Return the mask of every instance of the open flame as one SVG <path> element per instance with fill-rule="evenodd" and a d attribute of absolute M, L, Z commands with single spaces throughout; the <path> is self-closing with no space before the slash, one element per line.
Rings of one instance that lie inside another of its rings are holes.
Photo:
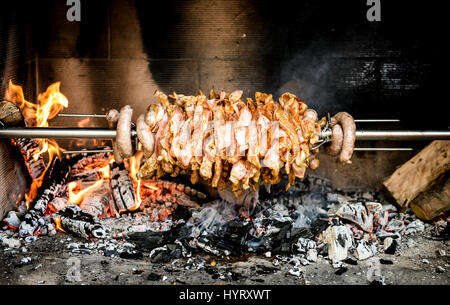
<path fill-rule="evenodd" d="M 58 218 L 54 217 L 56 218 L 53 218 L 53 222 L 54 220 L 56 230 L 62 231 L 63 232 L 67 232 L 62 228 L 61 224 L 61 220 L 58 216 Z"/>
<path fill-rule="evenodd" d="M 100 174 L 100 179 L 90 186 L 81 190 L 81 183 L 78 181 L 70 182 L 68 185 L 68 199 L 67 204 L 77 204 L 81 203 L 84 197 L 97 189 L 103 185 L 104 180 L 110 178 L 110 168 L 108 163 L 107 165 L 97 170 Z"/>
<path fill-rule="evenodd" d="M 25 99 L 22 87 L 14 84 L 10 81 L 7 89 L 5 93 L 5 98 L 15 104 L 20 108 L 28 127 L 48 127 L 48 120 L 53 118 L 63 109 L 68 107 L 68 100 L 60 91 L 60 82 L 57 82 L 50 85 L 45 92 L 38 95 L 38 102 L 37 104 L 29 102 Z M 45 153 L 48 155 L 48 162 L 47 164 L 50 164 L 54 157 L 64 151 L 55 141 L 47 139 L 38 139 L 39 143 L 39 151 L 35 152 L 33 155 L 34 160 L 38 160 L 39 156 Z M 25 196 L 27 205 L 28 208 L 30 203 L 36 196 L 38 188 L 42 185 L 43 179 L 49 165 L 41 175 L 33 181 L 28 192 Z"/>
<path fill-rule="evenodd" d="M 137 178 L 137 174 L 139 170 L 141 162 L 142 159 L 144 154 L 142 151 L 138 151 L 136 154 L 129 159 L 129 175 L 135 186 L 136 190 L 136 204 L 134 208 L 130 209 L 130 211 L 138 210 L 142 202 L 141 193 L 141 188 L 142 180 Z"/>

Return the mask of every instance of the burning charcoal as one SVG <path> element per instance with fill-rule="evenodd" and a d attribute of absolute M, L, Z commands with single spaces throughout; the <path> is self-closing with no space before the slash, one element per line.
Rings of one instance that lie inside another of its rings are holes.
<path fill-rule="evenodd" d="M 348 249 L 352 246 L 353 242 L 353 236 L 351 230 L 346 226 L 331 226 L 322 233 L 322 241 L 328 244 L 328 256 L 330 260 L 335 261 L 339 261 L 343 260 L 347 258 Z"/>
<path fill-rule="evenodd" d="M 54 198 L 49 204 L 56 212 L 60 210 L 66 206 L 67 204 L 67 197 L 56 197 L 58 198 Z"/>
<path fill-rule="evenodd" d="M 380 261 L 381 264 L 390 265 L 394 264 L 393 263 L 393 261 L 381 258 Z"/>
<path fill-rule="evenodd" d="M 341 275 L 349 270 L 348 269 L 347 267 L 341 267 L 335 271 L 336 276 L 337 275 Z"/>
<path fill-rule="evenodd" d="M 384 239 L 383 246 L 384 252 L 387 254 L 391 254 L 391 255 L 395 254 L 396 249 L 397 245 L 397 244 L 396 240 L 395 240 L 390 237 Z"/>
<path fill-rule="evenodd" d="M 105 229 L 98 219 L 90 214 L 86 213 L 77 205 L 71 204 L 66 207 L 58 212 L 52 215 L 52 217 L 56 224 L 60 226 L 64 231 L 70 232 L 84 238 L 89 239 L 94 237 L 97 238 L 104 238 L 106 235 Z"/>
<path fill-rule="evenodd" d="M 403 221 L 397 218 L 393 218 L 395 219 L 390 220 L 387 225 L 385 229 L 387 231 L 396 232 L 400 232 L 404 230 L 405 229 L 405 225 Z"/>
<path fill-rule="evenodd" d="M 16 212 L 11 210 L 3 220 L 3 222 L 5 222 L 9 228 L 15 229 L 19 227 L 21 222 L 18 217 Z"/>
<path fill-rule="evenodd" d="M 373 214 L 368 212 L 366 208 L 362 203 L 358 202 L 359 203 L 344 203 L 332 208 L 328 212 L 329 217 L 338 217 L 345 220 L 350 221 L 354 223 L 363 230 L 367 232 L 372 232 Z"/>
<path fill-rule="evenodd" d="M 363 260 L 368 258 L 376 254 L 376 247 L 372 247 L 374 246 L 368 244 L 365 240 L 361 240 L 356 248 L 355 255 L 358 260 Z"/>
<path fill-rule="evenodd" d="M 449 230 L 450 226 L 449 226 L 447 221 L 443 220 L 440 220 L 436 222 L 434 228 L 434 233 L 436 236 L 445 235 L 449 235 Z"/>
<path fill-rule="evenodd" d="M 424 223 L 420 220 L 415 220 L 406 226 L 405 235 L 414 234 L 418 232 L 423 232 L 425 228 Z"/>

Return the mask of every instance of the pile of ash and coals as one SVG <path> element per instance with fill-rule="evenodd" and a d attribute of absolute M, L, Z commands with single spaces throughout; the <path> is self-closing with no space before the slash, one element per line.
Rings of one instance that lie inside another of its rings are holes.
<path fill-rule="evenodd" d="M 79 228 L 66 227 L 67 231 L 85 239 L 77 241 L 67 238 L 64 250 L 72 255 L 97 255 L 121 259 L 144 260 L 156 264 L 167 264 L 183 269 L 195 269 L 204 270 L 214 278 L 238 279 L 239 275 L 234 272 L 224 276 L 218 273 L 213 267 L 216 261 L 229 261 L 237 258 L 248 261 L 257 257 L 270 261 L 270 267 L 252 266 L 256 268 L 270 268 L 270 274 L 283 267 L 287 276 L 302 278 L 306 265 L 327 261 L 338 275 L 345 273 L 350 265 L 384 254 L 380 261 L 386 265 L 393 262 L 384 255 L 397 255 L 402 248 L 413 247 L 415 242 L 410 237 L 419 233 L 430 239 L 447 241 L 449 237 L 448 219 L 442 219 L 433 223 L 424 223 L 409 211 L 401 214 L 393 205 L 387 204 L 380 192 L 346 192 L 333 189 L 326 179 L 309 176 L 286 191 L 282 183 L 269 191 L 261 188 L 258 201 L 249 207 L 243 208 L 222 200 L 215 200 L 198 207 L 186 207 L 181 205 L 164 220 L 156 220 L 143 213 L 127 214 L 117 218 L 96 218 L 76 205 L 69 205 L 54 214 L 63 221 L 66 216 L 73 225 L 73 219 L 79 219 Z M 28 236 L 24 238 L 6 226 L 0 237 L 5 251 L 17 251 L 37 238 Z M 371 282 L 384 283 L 384 277 L 373 275 Z M 448 264 L 435 267 L 442 272 L 446 272 Z M 447 258 L 445 243 L 440 255 Z M 158 279 L 165 277 L 159 273 Z"/>

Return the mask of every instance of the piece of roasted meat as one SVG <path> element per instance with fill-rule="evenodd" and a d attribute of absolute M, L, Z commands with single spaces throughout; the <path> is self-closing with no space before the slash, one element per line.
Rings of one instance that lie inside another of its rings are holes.
<path fill-rule="evenodd" d="M 276 102 L 271 94 L 256 92 L 254 99 L 248 98 L 244 101 L 240 90 L 229 93 L 223 91 L 218 94 L 211 90 L 209 97 L 200 92 L 195 96 L 187 96 L 175 93 L 167 95 L 158 90 L 154 94 L 158 102 L 149 106 L 146 114 L 141 114 L 136 121 L 136 132 L 145 156 L 145 162 L 138 173 L 141 179 L 158 178 L 167 174 L 174 177 L 180 174 L 190 175 L 191 183 L 195 184 L 201 179 L 211 186 L 220 189 L 231 187 L 237 196 L 247 189 L 257 190 L 260 183 L 273 184 L 280 182 L 282 173 L 288 174 L 288 188 L 294 184 L 296 178 L 303 178 L 308 167 L 314 169 L 319 166 L 318 149 L 312 148 L 318 143 L 321 129 L 327 123 L 325 118 L 319 120 L 316 111 L 307 108 L 307 104 L 291 93 L 284 93 Z M 338 113 L 331 121 L 333 132 L 337 130 L 327 150 L 330 154 L 341 153 L 341 161 L 349 163 L 353 150 L 355 128 L 353 119 L 348 113 Z M 132 155 L 131 134 L 132 107 L 124 106 L 118 116 L 116 112 L 109 121 L 112 126 L 117 122 L 117 135 L 114 148 L 119 160 Z"/>
<path fill-rule="evenodd" d="M 229 183 L 236 194 L 251 187 L 256 191 L 262 181 L 267 184 L 279 183 L 283 172 L 289 176 L 289 186 L 293 185 L 296 178 L 303 178 L 308 167 L 317 168 L 319 164 L 317 157 L 318 150 L 313 150 L 313 146 L 318 142 L 321 128 L 325 123 L 325 119 L 318 121 L 317 112 L 308 108 L 306 104 L 294 95 L 289 93 L 283 94 L 277 103 L 270 94 L 256 92 L 255 99 L 248 98 L 244 102 L 241 91 L 215 93 L 211 91 L 208 97 L 201 92 L 195 96 L 187 96 L 174 93 L 168 96 L 158 90 L 154 94 L 159 103 L 150 105 L 146 114 L 138 117 L 136 125 L 136 132 L 145 154 L 146 160 L 139 172 L 140 178 L 147 179 L 155 176 L 159 178 L 165 174 L 176 176 L 180 174 L 190 174 L 193 185 L 202 179 L 214 188 L 225 188 Z M 131 156 L 131 141 L 130 137 L 131 119 L 131 107 L 125 106 L 120 113 L 117 125 L 116 147 L 120 156 L 124 158 Z"/>

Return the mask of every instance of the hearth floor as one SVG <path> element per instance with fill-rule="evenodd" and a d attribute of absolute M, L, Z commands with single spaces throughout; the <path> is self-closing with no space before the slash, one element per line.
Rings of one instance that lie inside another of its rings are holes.
<path fill-rule="evenodd" d="M 207 255 L 201 255 L 206 267 L 199 270 L 194 266 L 186 270 L 187 258 L 177 259 L 167 263 L 151 263 L 147 252 L 142 259 L 125 259 L 117 257 L 108 257 L 94 253 L 90 254 L 74 254 L 67 246 L 71 243 L 85 243 L 85 240 L 59 232 L 54 236 L 41 237 L 32 243 L 24 244 L 22 248 L 6 250 L 0 246 L 0 285 L 19 284 L 46 285 L 50 284 L 89 285 L 128 284 L 149 285 L 160 284 L 164 285 L 201 284 L 272 284 L 276 285 L 287 284 L 292 285 L 319 284 L 370 284 L 367 275 L 374 271 L 374 266 L 378 265 L 386 284 L 431 284 L 446 285 L 450 284 L 450 260 L 448 256 L 450 249 L 450 241 L 432 240 L 420 233 L 410 237 L 415 242 L 414 246 L 402 248 L 394 255 L 380 254 L 365 260 L 357 261 L 357 265 L 346 264 L 347 271 L 340 275 L 335 274 L 336 270 L 331 265 L 329 261 L 319 256 L 319 261 L 302 267 L 303 273 L 298 276 L 289 273 L 292 265 L 276 260 L 276 258 L 252 255 L 241 258 L 224 257 L 220 258 Z M 79 262 L 80 277 L 73 279 L 73 268 L 77 268 Z M 390 260 L 394 264 L 379 264 L 380 259 Z M 443 249 L 447 256 L 442 256 Z"/>

